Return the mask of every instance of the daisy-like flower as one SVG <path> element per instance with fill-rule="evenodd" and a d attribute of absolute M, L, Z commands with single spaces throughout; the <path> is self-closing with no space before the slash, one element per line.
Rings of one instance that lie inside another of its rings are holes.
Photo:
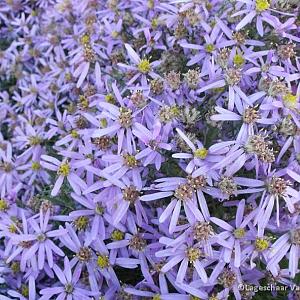
<path fill-rule="evenodd" d="M 245 202 L 243 199 L 238 205 L 234 224 L 231 224 L 220 219 L 212 216 L 209 220 L 219 226 L 223 231 L 218 234 L 217 244 L 218 243 L 223 246 L 220 254 L 225 262 L 228 263 L 233 260 L 233 265 L 238 268 L 240 267 L 244 258 L 242 252 L 244 246 L 249 238 L 249 230 L 246 229 L 248 225 L 254 217 L 256 213 L 255 209 L 250 213 L 244 217 L 245 207 Z"/>
<path fill-rule="evenodd" d="M 167 206 L 164 211 L 159 218 L 159 222 L 163 223 L 165 221 L 170 217 L 171 217 L 169 225 L 169 232 L 173 233 L 176 229 L 182 205 L 188 220 L 192 225 L 196 220 L 201 221 L 205 221 L 202 213 L 198 207 L 198 201 L 201 210 L 204 210 L 204 214 L 206 213 L 207 209 L 206 203 L 201 203 L 206 200 L 200 196 L 200 198 L 196 198 L 199 194 L 196 192 L 206 186 L 206 180 L 204 176 L 194 177 L 189 176 L 186 178 L 175 177 L 163 178 L 155 181 L 158 183 L 155 186 L 155 188 L 161 191 L 155 193 L 142 196 L 141 199 L 143 201 L 152 201 L 172 196 L 172 200 Z"/>
<path fill-rule="evenodd" d="M 10 192 L 13 188 L 13 184 L 17 181 L 18 177 L 18 173 L 16 169 L 16 165 L 14 160 L 13 153 L 12 145 L 10 143 L 6 143 L 5 146 L 5 150 L 1 149 L 0 150 L 0 185 L 1 197 L 4 197 L 6 193 Z"/>
<path fill-rule="evenodd" d="M 141 203 L 145 196 L 142 195 L 142 191 L 143 187 L 141 181 L 136 182 L 132 182 L 127 176 L 123 176 L 122 181 L 118 179 L 114 178 L 114 176 L 103 172 L 102 175 L 105 178 L 112 184 L 113 184 L 119 188 L 115 193 L 115 209 L 112 215 L 113 225 L 115 226 L 126 216 L 129 211 L 130 213 L 130 207 L 134 207 L 137 217 L 137 221 L 139 225 L 141 224 L 143 219 L 147 222 L 148 219 L 144 208 Z"/>
<path fill-rule="evenodd" d="M 97 202 L 93 201 L 92 196 L 86 195 L 85 197 L 72 193 L 71 195 L 73 199 L 85 208 L 71 212 L 70 215 L 71 218 L 75 219 L 73 222 L 78 229 L 85 229 L 90 222 L 90 234 L 88 238 L 94 240 L 100 235 L 104 240 L 106 235 L 105 228 L 103 216 L 105 212 L 105 208 L 101 202 Z"/>
<path fill-rule="evenodd" d="M 102 275 L 104 276 L 108 283 L 112 282 L 116 287 L 120 287 L 120 283 L 115 272 L 113 268 L 115 266 L 121 266 L 122 268 L 133 269 L 137 268 L 139 263 L 140 263 L 139 259 L 131 258 L 119 257 L 115 257 L 115 251 L 109 251 L 103 241 L 99 240 L 95 240 L 93 243 L 93 247 L 97 254 L 97 268 Z"/>
<path fill-rule="evenodd" d="M 25 182 L 27 179 L 26 184 L 31 185 L 35 182 L 40 182 L 40 181 L 45 183 L 48 184 L 50 183 L 50 177 L 48 173 L 43 169 L 40 163 L 40 153 L 30 161 L 23 165 L 18 166 L 16 169 L 19 172 L 25 172 L 21 174 L 20 173 L 20 178 Z M 37 189 L 41 188 L 37 186 Z"/>
<path fill-rule="evenodd" d="M 270 247 L 270 253 L 267 268 L 272 272 L 273 276 L 278 276 L 278 270 L 277 265 L 287 254 L 289 258 L 288 262 L 289 262 L 288 270 L 291 277 L 294 278 L 298 270 L 300 243 L 300 229 L 298 224 L 293 224 L 293 227 L 289 226 L 289 230 L 278 238 Z"/>
<path fill-rule="evenodd" d="M 80 195 L 82 190 L 83 191 L 88 188 L 86 184 L 76 173 L 77 163 L 80 167 L 81 162 L 76 163 L 72 163 L 65 159 L 61 162 L 57 159 L 53 157 L 46 155 L 41 156 L 42 159 L 41 164 L 44 168 L 48 169 L 57 173 L 58 177 L 53 188 L 51 192 L 51 196 L 55 196 L 59 194 L 60 189 L 63 184 L 65 178 L 67 179 L 74 191 L 76 193 Z"/>
<path fill-rule="evenodd" d="M 249 106 L 244 103 L 240 102 L 237 106 L 237 113 L 233 111 L 233 107 L 225 109 L 216 105 L 215 109 L 218 114 L 212 115 L 210 120 L 217 121 L 241 121 L 243 122 L 235 141 L 239 142 L 243 142 L 247 141 L 249 137 L 255 134 L 257 126 L 257 124 L 268 125 L 277 123 L 275 118 L 266 118 L 260 115 L 259 106 Z"/>
<path fill-rule="evenodd" d="M 156 122 L 153 126 L 153 130 L 152 132 L 140 123 L 136 123 L 132 133 L 139 138 L 140 142 L 141 140 L 147 148 L 144 149 L 135 155 L 136 159 L 144 159 L 144 166 L 154 163 L 158 171 L 160 169 L 163 158 L 159 151 L 161 149 L 170 151 L 173 146 L 163 141 L 166 140 L 161 129 L 161 122 Z"/>
<path fill-rule="evenodd" d="M 15 140 L 17 145 L 22 149 L 27 148 L 22 154 L 20 157 L 26 160 L 27 159 L 31 156 L 37 156 L 37 154 L 41 152 L 41 145 L 44 139 L 44 137 L 43 128 L 34 129 L 31 125 L 27 124 L 25 126 L 24 133 L 21 127 L 17 127 L 15 130 L 18 135 Z"/>
<path fill-rule="evenodd" d="M 105 102 L 99 102 L 98 106 L 103 110 L 101 115 L 106 118 L 107 127 L 104 128 L 93 130 L 92 135 L 93 138 L 99 138 L 105 136 L 111 136 L 117 134 L 118 140 L 118 153 L 121 153 L 122 149 L 126 150 L 130 153 L 136 148 L 134 138 L 132 133 L 132 129 L 136 122 L 135 118 L 141 111 L 133 111 L 130 107 L 126 105 L 117 86 L 113 84 L 112 86 L 115 95 L 121 107 L 119 107 L 113 104 Z M 89 117 L 89 119 L 95 126 L 99 127 L 99 122 L 96 118 Z"/>
<path fill-rule="evenodd" d="M 18 245 L 28 245 L 28 250 L 22 258 L 23 262 L 23 265 L 34 256 L 38 256 L 37 262 L 37 266 L 32 264 L 32 268 L 42 270 L 44 267 L 46 259 L 48 264 L 52 269 L 54 262 L 53 253 L 60 256 L 64 256 L 64 252 L 57 246 L 56 246 L 52 240 L 53 238 L 60 237 L 66 234 L 66 230 L 62 229 L 54 230 L 49 230 L 48 225 L 49 220 L 50 216 L 50 210 L 47 210 L 46 214 L 44 214 L 42 208 L 39 215 L 39 225 L 33 217 L 28 220 L 28 224 L 30 227 L 28 233 L 19 234 L 15 234 L 11 235 L 12 243 Z M 11 256 L 15 256 L 14 252 Z"/>
<path fill-rule="evenodd" d="M 212 78 L 209 82 L 204 82 L 202 87 L 196 91 L 199 94 L 208 90 L 222 88 L 226 86 L 228 89 L 228 109 L 232 110 L 236 107 L 241 107 L 241 103 L 243 102 L 249 106 L 253 106 L 253 103 L 260 98 L 265 95 L 265 92 L 260 91 L 253 94 L 249 96 L 246 95 L 242 88 L 242 81 L 246 80 L 245 72 L 244 68 L 242 68 L 234 63 L 234 59 L 230 59 L 226 64 L 226 66 L 222 72 L 223 73 L 217 72 L 213 72 L 215 73 Z"/>
<path fill-rule="evenodd" d="M 212 30 L 210 34 L 205 34 L 204 37 L 204 45 L 198 45 L 190 44 L 186 42 L 181 42 L 180 46 L 184 48 L 185 49 L 190 49 L 197 50 L 200 52 L 199 53 L 191 57 L 187 64 L 189 66 L 193 65 L 197 63 L 202 60 L 203 60 L 203 64 L 201 72 L 201 74 L 203 74 L 207 73 L 210 68 L 211 61 L 211 57 L 216 55 L 217 49 L 219 48 L 218 45 L 219 42 L 222 37 L 220 33 L 221 28 L 219 26 L 215 26 L 213 30 Z"/>
<path fill-rule="evenodd" d="M 269 262 L 269 258 L 272 251 L 270 248 L 271 240 L 271 238 L 265 235 L 264 236 L 264 231 L 259 228 L 256 231 L 256 229 L 250 222 L 249 227 L 250 230 L 248 238 L 252 243 L 248 245 L 243 249 L 242 254 L 246 257 L 250 257 L 250 266 L 253 270 L 256 265 L 255 261 L 259 260 L 265 264 Z M 271 271 L 271 266 L 270 269 Z"/>
<path fill-rule="evenodd" d="M 130 59 L 135 65 L 136 66 L 130 66 L 126 64 L 121 63 L 117 64 L 121 67 L 122 67 L 131 72 L 135 72 L 136 73 L 130 80 L 126 85 L 130 85 L 136 81 L 140 76 L 142 82 L 146 84 L 147 76 L 154 79 L 159 77 L 159 75 L 152 71 L 161 63 L 158 61 L 150 62 L 150 60 L 146 58 L 141 58 L 129 44 L 125 44 L 125 47 L 127 51 L 127 53 Z"/>
<path fill-rule="evenodd" d="M 15 298 L 22 300 L 36 300 L 37 293 L 36 292 L 36 284 L 34 276 L 31 275 L 27 280 L 27 282 L 22 284 L 21 285 L 19 289 L 12 290 L 8 290 L 7 294 L 12 297 Z M 3 300 L 10 300 L 12 299 L 4 296 L 2 296 L 0 294 L 0 299 Z"/>
<path fill-rule="evenodd" d="M 73 227 L 68 223 L 66 223 L 66 228 L 68 233 L 66 235 L 60 236 L 60 240 L 62 243 L 64 245 L 74 253 L 75 253 L 74 257 L 71 259 L 70 264 L 72 268 L 75 267 L 74 272 L 79 280 L 83 271 L 86 269 L 89 275 L 88 278 L 90 286 L 92 291 L 98 291 L 98 286 L 97 281 L 98 275 L 94 271 L 96 267 L 96 254 L 91 247 L 92 239 L 88 237 L 87 233 L 77 235 Z"/>
<path fill-rule="evenodd" d="M 140 161 L 136 157 L 135 153 L 130 153 L 126 152 L 119 155 L 110 154 L 106 154 L 102 155 L 102 160 L 105 162 L 109 163 L 109 166 L 108 166 L 101 171 L 108 174 L 113 175 L 114 178 L 118 179 L 122 177 L 126 174 L 131 176 L 134 182 L 138 183 L 138 185 L 141 185 L 142 180 L 141 176 L 141 172 L 142 170 Z M 107 186 L 108 185 L 104 182 L 103 186 Z M 102 174 L 102 173 L 99 173 L 99 175 Z"/>
<path fill-rule="evenodd" d="M 59 284 L 55 287 L 49 287 L 43 288 L 40 292 L 41 295 L 40 300 L 49 300 L 54 296 L 58 299 L 80 300 L 78 299 L 90 300 L 94 293 L 87 289 L 81 286 L 79 282 L 80 277 L 80 273 L 72 272 L 72 267 L 71 263 L 66 256 L 64 259 L 64 269 L 62 269 L 56 264 L 54 265 L 53 270 L 59 281 Z"/>
<path fill-rule="evenodd" d="M 102 52 L 98 53 L 95 51 L 94 42 L 89 34 L 84 34 L 81 38 L 80 43 L 81 41 L 81 46 L 75 51 L 71 54 L 74 56 L 70 63 L 72 65 L 76 64 L 79 66 L 75 70 L 73 74 L 75 77 L 79 77 L 76 86 L 78 88 L 80 88 L 89 73 L 90 69 L 94 66 L 94 72 L 96 85 L 99 87 L 101 86 L 101 71 L 100 64 L 98 60 L 99 53 L 103 58 L 107 58 Z"/>
<path fill-rule="evenodd" d="M 260 228 L 264 229 L 267 225 L 273 210 L 275 204 L 276 206 L 276 221 L 278 228 L 280 225 L 280 200 L 283 199 L 287 208 L 289 212 L 293 213 L 295 210 L 295 205 L 299 200 L 299 191 L 297 191 L 290 186 L 290 182 L 286 179 L 277 175 L 279 174 L 275 172 L 271 172 L 268 177 L 263 193 L 259 207 L 258 213 L 255 219 L 255 223 L 257 223 Z"/>
<path fill-rule="evenodd" d="M 28 86 L 24 86 L 19 88 L 26 94 L 26 95 L 22 97 L 21 102 L 23 105 L 28 106 L 32 105 L 33 103 L 37 101 L 38 96 L 42 95 L 44 94 L 45 84 L 40 82 L 38 83 L 39 76 L 35 75 L 36 74 L 31 74 L 30 76 L 30 80 L 31 84 Z"/>
<path fill-rule="evenodd" d="M 180 267 L 179 267 L 176 279 L 180 284 L 184 280 L 189 264 L 191 264 L 200 278 L 205 284 L 208 280 L 208 278 L 204 268 L 209 262 L 204 260 L 204 254 L 202 249 L 196 244 L 182 244 L 179 246 L 168 247 L 166 244 L 166 249 L 157 252 L 156 255 L 158 257 L 167 257 L 169 258 L 166 263 L 162 268 L 162 272 L 166 272 L 168 271 L 180 263 Z"/>
<path fill-rule="evenodd" d="M 193 142 L 178 128 L 176 130 L 179 135 L 184 141 L 188 146 L 191 149 L 192 153 L 176 153 L 171 156 L 179 159 L 191 159 L 186 167 L 186 172 L 190 174 L 197 168 L 197 171 L 192 175 L 197 176 L 204 173 L 208 171 L 213 163 L 220 161 L 223 157 L 223 155 L 229 150 L 228 146 L 233 142 L 224 142 L 214 145 L 207 149 L 204 146 L 200 141 L 197 141 L 196 147 Z"/>
<path fill-rule="evenodd" d="M 269 23 L 267 24 L 273 26 L 274 26 L 274 16 L 272 16 L 269 12 L 270 7 L 272 3 L 268 0 L 238 0 L 237 5 L 238 7 L 239 5 L 239 10 L 238 12 L 233 14 L 232 17 L 239 16 L 246 14 L 246 15 L 236 26 L 236 30 L 240 30 L 248 24 L 252 22 L 252 21 L 256 16 L 256 29 L 260 36 L 264 36 L 264 31 L 263 22 Z M 240 4 L 245 4 L 247 8 L 243 9 L 242 9 Z"/>
<path fill-rule="evenodd" d="M 249 51 L 250 54 L 254 53 L 248 49 L 247 46 L 264 46 L 264 42 L 257 40 L 253 40 L 248 38 L 246 33 L 241 30 L 239 31 L 232 32 L 232 31 L 229 26 L 227 26 L 225 22 L 223 22 L 220 18 L 216 17 L 217 23 L 220 28 L 224 33 L 228 40 L 223 38 L 219 43 L 219 48 L 229 47 L 233 47 L 236 53 L 236 48 L 239 47 L 242 49 L 243 53 L 247 53 Z M 242 58 L 246 57 L 246 55 L 244 56 L 243 54 Z"/>

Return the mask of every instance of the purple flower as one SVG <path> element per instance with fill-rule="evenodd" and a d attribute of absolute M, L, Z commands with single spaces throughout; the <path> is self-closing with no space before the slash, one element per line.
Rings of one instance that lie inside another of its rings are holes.
<path fill-rule="evenodd" d="M 62 270 L 58 265 L 54 265 L 53 270 L 59 281 L 59 285 L 55 287 L 44 288 L 40 292 L 41 296 L 40 299 L 47 300 L 54 296 L 58 299 L 66 299 L 64 298 L 73 299 L 82 299 L 89 300 L 93 293 L 80 285 L 79 282 L 80 276 L 79 278 L 80 273 L 72 273 L 72 268 L 69 260 L 66 256 L 64 259 L 64 269 Z"/>
<path fill-rule="evenodd" d="M 159 150 L 162 149 L 167 150 L 171 150 L 172 146 L 163 141 L 165 140 L 164 136 L 161 136 L 161 122 L 156 122 L 153 127 L 153 132 L 151 132 L 145 127 L 142 124 L 136 123 L 132 133 L 139 138 L 139 140 L 144 143 L 144 145 L 148 147 L 141 151 L 136 155 L 136 159 L 144 159 L 144 166 L 154 163 L 157 170 L 159 170 L 163 159 L 161 154 Z"/>
<path fill-rule="evenodd" d="M 42 160 L 41 165 L 47 169 L 51 170 L 56 172 L 58 176 L 54 186 L 51 193 L 51 196 L 55 196 L 59 193 L 60 189 L 63 184 L 65 177 L 67 179 L 73 189 L 77 194 L 81 194 L 81 191 L 86 189 L 87 187 L 86 183 L 76 174 L 76 168 L 80 167 L 81 161 L 78 163 L 70 163 L 66 158 L 61 162 L 55 158 L 47 155 L 42 155 Z"/>
<path fill-rule="evenodd" d="M 37 256 L 37 266 L 35 262 L 32 267 L 34 271 L 43 269 L 46 259 L 50 268 L 52 268 L 54 264 L 53 253 L 60 256 L 64 256 L 64 252 L 57 246 L 55 244 L 51 239 L 65 235 L 66 231 L 62 229 L 54 230 L 49 230 L 48 225 L 49 220 L 50 216 L 50 210 L 47 211 L 45 215 L 41 209 L 39 216 L 39 225 L 33 217 L 28 220 L 29 229 L 30 228 L 28 233 L 19 234 L 11 235 L 12 243 L 18 245 L 14 252 L 10 256 L 9 260 L 16 256 L 25 245 L 28 250 L 22 257 L 21 261 L 21 265 L 25 266 L 26 262 L 30 259 L 32 264 L 34 262 L 31 258 Z M 24 225 L 27 223 L 23 223 L 23 227 Z"/>

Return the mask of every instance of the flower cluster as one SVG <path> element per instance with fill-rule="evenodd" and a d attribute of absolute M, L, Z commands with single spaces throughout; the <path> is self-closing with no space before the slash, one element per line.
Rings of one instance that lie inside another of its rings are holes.
<path fill-rule="evenodd" d="M 300 282 L 300 123 L 300 8 L 297 0 L 0 0 L 0 300 L 103 300 L 196 300 L 255 299 L 254 286 L 267 285 L 288 287 Z M 262 295 L 267 299 L 300 299 L 299 291 L 291 289 L 274 290 Z"/>

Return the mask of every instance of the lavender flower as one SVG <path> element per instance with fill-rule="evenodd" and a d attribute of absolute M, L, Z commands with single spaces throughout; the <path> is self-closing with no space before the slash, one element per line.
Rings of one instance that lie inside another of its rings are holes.
<path fill-rule="evenodd" d="M 299 276 L 300 160 L 300 107 L 299 12 L 297 0 L 240 0 L 232 1 L 210 0 L 113 0 L 101 1 L 79 0 L 8 0 L 0 2 L 0 295 L 0 299 L 49 300 L 92 299 L 123 300 L 150 299 L 211 300 L 268 298 L 299 299 L 299 292 L 287 288 L 296 284 Z M 284 291 L 254 291 L 258 286 L 266 285 L 287 287 Z"/>

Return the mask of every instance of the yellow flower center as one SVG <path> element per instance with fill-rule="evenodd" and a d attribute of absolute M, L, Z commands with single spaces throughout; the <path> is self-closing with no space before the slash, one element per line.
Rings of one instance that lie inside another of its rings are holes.
<path fill-rule="evenodd" d="M 190 263 L 194 262 L 201 257 L 202 253 L 201 253 L 200 249 L 192 247 L 191 247 L 186 250 L 186 255 Z"/>
<path fill-rule="evenodd" d="M 105 210 L 105 207 L 103 206 L 99 203 L 98 202 L 95 208 L 95 212 L 99 215 L 103 215 Z"/>
<path fill-rule="evenodd" d="M 256 9 L 259 13 L 260 12 L 267 10 L 270 6 L 270 4 L 268 0 L 256 0 Z"/>
<path fill-rule="evenodd" d="M 257 251 L 262 251 L 266 250 L 269 246 L 269 241 L 267 239 L 263 238 L 256 238 L 255 243 L 255 247 Z"/>
<path fill-rule="evenodd" d="M 213 51 L 214 51 L 215 48 L 213 44 L 208 44 L 205 46 L 205 50 L 210 53 Z"/>
<path fill-rule="evenodd" d="M 208 154 L 208 150 L 206 148 L 203 148 L 195 150 L 194 155 L 196 158 L 204 159 L 206 158 Z"/>
<path fill-rule="evenodd" d="M 9 232 L 14 233 L 18 232 L 17 231 L 17 229 L 15 225 L 14 224 L 10 224 L 9 227 Z"/>
<path fill-rule="evenodd" d="M 40 169 L 40 165 L 39 162 L 32 162 L 31 169 L 34 171 L 38 171 Z"/>
<path fill-rule="evenodd" d="M 107 127 L 107 120 L 104 118 L 100 120 L 100 124 L 102 128 L 103 128 Z"/>
<path fill-rule="evenodd" d="M 30 137 L 29 138 L 29 143 L 31 146 L 35 146 L 41 144 L 42 141 L 40 137 L 36 136 L 32 136 Z"/>
<path fill-rule="evenodd" d="M 153 9 L 154 7 L 154 0 L 148 0 L 147 5 L 147 6 L 149 9 Z"/>
<path fill-rule="evenodd" d="M 114 39 L 118 37 L 119 33 L 116 31 L 112 31 L 111 34 L 112 38 L 114 38 Z"/>
<path fill-rule="evenodd" d="M 87 34 L 86 34 L 82 36 L 81 38 L 81 42 L 84 46 L 85 45 L 90 43 L 90 36 Z"/>
<path fill-rule="evenodd" d="M 0 211 L 6 211 L 9 207 L 8 203 L 3 199 L 0 199 Z"/>
<path fill-rule="evenodd" d="M 29 287 L 25 285 L 22 285 L 21 290 L 21 292 L 22 296 L 27 297 L 29 296 Z"/>
<path fill-rule="evenodd" d="M 244 237 L 245 235 L 245 229 L 243 228 L 238 228 L 234 230 L 234 234 L 235 238 L 239 239 Z"/>
<path fill-rule="evenodd" d="M 159 294 L 155 295 L 152 297 L 152 300 L 161 300 L 161 298 Z"/>
<path fill-rule="evenodd" d="M 12 262 L 11 266 L 10 267 L 13 273 L 17 273 L 20 272 L 20 263 L 18 262 Z"/>
<path fill-rule="evenodd" d="M 106 102 L 111 103 L 109 104 L 114 104 L 115 103 L 115 99 L 113 95 L 111 94 L 107 94 L 105 97 Z"/>
<path fill-rule="evenodd" d="M 89 107 L 89 103 L 88 98 L 83 95 L 80 95 L 79 98 L 80 106 L 85 109 L 87 109 Z"/>
<path fill-rule="evenodd" d="M 233 59 L 234 64 L 237 66 L 238 66 L 238 67 L 243 65 L 245 60 L 242 55 L 236 54 Z"/>
<path fill-rule="evenodd" d="M 79 138 L 79 135 L 77 131 L 76 130 L 72 130 L 71 133 L 72 138 L 77 139 Z"/>
<path fill-rule="evenodd" d="M 146 74 L 150 72 L 151 71 L 151 67 L 150 62 L 148 59 L 142 59 L 138 65 L 138 69 L 141 73 Z"/>
<path fill-rule="evenodd" d="M 206 8 L 207 10 L 211 10 L 213 8 L 213 4 L 208 2 L 206 4 Z"/>
<path fill-rule="evenodd" d="M 293 95 L 292 93 L 289 93 L 285 95 L 284 94 L 283 99 L 284 103 L 286 107 L 291 109 L 296 107 L 297 103 L 297 95 Z"/>
<path fill-rule="evenodd" d="M 89 223 L 89 220 L 87 216 L 81 216 L 77 218 L 74 222 L 75 227 L 79 230 L 85 230 L 87 227 Z"/>
<path fill-rule="evenodd" d="M 151 21 L 151 24 L 152 28 L 156 28 L 157 27 L 159 23 L 158 24 L 158 19 L 157 18 L 153 18 Z"/>
<path fill-rule="evenodd" d="M 173 115 L 173 117 L 179 116 L 180 112 L 180 111 L 179 107 L 175 105 L 176 106 L 172 106 L 170 110 L 172 115 Z"/>
<path fill-rule="evenodd" d="M 111 235 L 111 239 L 115 241 L 118 241 L 123 240 L 124 236 L 124 233 L 122 231 L 118 230 L 114 230 Z"/>
<path fill-rule="evenodd" d="M 72 77 L 71 73 L 67 73 L 69 72 L 65 73 L 65 80 L 67 81 L 71 81 Z"/>
<path fill-rule="evenodd" d="M 63 163 L 59 166 L 58 171 L 57 170 L 58 175 L 68 176 L 70 172 L 70 165 L 66 162 L 64 163 Z"/>
<path fill-rule="evenodd" d="M 109 257 L 105 255 L 99 255 L 97 259 L 97 264 L 101 269 L 106 268 L 109 266 Z"/>
<path fill-rule="evenodd" d="M 138 163 L 135 157 L 135 156 L 127 154 L 124 154 L 123 156 L 124 162 L 127 167 L 132 168 L 137 167 Z"/>

